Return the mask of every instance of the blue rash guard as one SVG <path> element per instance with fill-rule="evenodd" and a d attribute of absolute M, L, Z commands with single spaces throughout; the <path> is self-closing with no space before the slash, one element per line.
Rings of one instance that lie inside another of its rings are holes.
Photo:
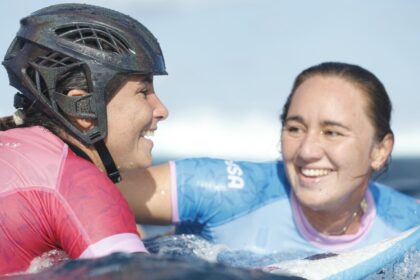
<path fill-rule="evenodd" d="M 282 252 L 294 258 L 329 252 L 340 252 L 364 247 L 392 237 L 401 232 L 420 224 L 420 204 L 414 199 L 376 182 L 370 182 L 365 198 L 368 206 L 363 215 L 359 231 L 354 234 L 335 236 L 325 235 L 316 231 L 305 218 L 291 190 L 286 177 L 283 163 L 279 161 L 273 162 L 259 163 L 202 158 L 170 162 L 171 167 L 173 210 L 173 222 L 177 224 L 177 233 L 190 233 L 199 235 L 213 242 L 227 245 L 230 249 L 250 250 L 261 253 L 269 253 Z"/>

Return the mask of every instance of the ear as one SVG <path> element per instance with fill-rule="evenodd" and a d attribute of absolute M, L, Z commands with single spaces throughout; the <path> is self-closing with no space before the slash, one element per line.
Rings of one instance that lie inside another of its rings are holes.
<path fill-rule="evenodd" d="M 78 127 L 83 130 L 86 131 L 90 130 L 93 126 L 94 128 L 95 123 L 93 119 L 85 118 L 81 118 L 69 116 L 68 118 Z M 77 89 L 73 89 L 69 91 L 67 95 L 70 96 L 82 96 L 87 95 L 87 92 L 83 90 Z"/>
<path fill-rule="evenodd" d="M 392 151 L 394 143 L 394 138 L 393 134 L 389 133 L 380 141 L 381 142 L 376 143 L 373 149 L 372 153 L 372 157 L 371 168 L 376 171 L 381 169 L 386 163 Z"/>

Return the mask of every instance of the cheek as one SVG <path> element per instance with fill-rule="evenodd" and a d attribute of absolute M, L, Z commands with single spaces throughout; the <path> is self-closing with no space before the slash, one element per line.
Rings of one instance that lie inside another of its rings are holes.
<path fill-rule="evenodd" d="M 149 112 L 144 110 L 142 111 L 137 110 L 135 114 L 132 115 L 129 122 L 131 123 L 127 126 L 129 126 L 128 133 L 135 133 L 140 135 L 141 131 L 148 129 L 151 124 L 152 119 L 152 115 L 148 113 Z"/>
<path fill-rule="evenodd" d="M 118 131 L 122 131 L 126 130 L 128 131 L 133 130 L 145 125 L 152 117 L 152 112 L 148 106 L 146 106 L 142 103 L 137 103 L 133 102 L 121 107 L 117 108 L 113 108 L 113 110 L 109 110 L 109 121 L 108 119 L 109 126 Z"/>
<path fill-rule="evenodd" d="M 108 134 L 107 138 L 108 140 L 108 144 L 112 146 L 115 150 L 120 151 L 126 150 L 128 147 L 132 147 L 133 144 L 131 143 L 137 139 L 139 134 L 139 130 L 136 126 L 135 116 L 131 115 L 126 109 L 108 119 Z"/>
<path fill-rule="evenodd" d="M 118 116 L 108 119 L 108 127 L 109 131 L 108 132 L 111 137 L 114 137 L 121 138 L 121 135 L 123 135 L 127 133 L 127 131 L 130 131 L 132 127 L 132 123 L 126 115 L 125 117 L 125 113 L 120 113 Z"/>
<path fill-rule="evenodd" d="M 281 152 L 283 160 L 291 160 L 296 152 L 298 145 L 297 141 L 293 139 L 290 139 L 290 137 L 282 136 L 281 141 Z"/>
<path fill-rule="evenodd" d="M 368 145 L 363 145 L 360 143 L 349 143 L 346 145 L 342 145 L 330 150 L 330 157 L 342 171 L 346 171 L 348 177 L 355 178 L 368 174 L 370 170 L 370 150 Z"/>

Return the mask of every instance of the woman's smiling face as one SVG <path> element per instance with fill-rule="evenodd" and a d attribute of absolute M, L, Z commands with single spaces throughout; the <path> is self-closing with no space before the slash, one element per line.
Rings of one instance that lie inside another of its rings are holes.
<path fill-rule="evenodd" d="M 153 80 L 151 76 L 131 76 L 123 84 L 107 105 L 108 133 L 105 141 L 108 148 L 120 171 L 126 171 L 138 168 L 142 168 L 150 166 L 152 162 L 152 157 L 151 152 L 153 145 L 152 140 L 146 137 L 153 135 L 157 128 L 157 123 L 168 116 L 168 112 L 166 108 L 155 94 L 153 86 Z"/>
<path fill-rule="evenodd" d="M 376 150 L 375 130 L 367 115 L 367 105 L 362 89 L 340 77 L 315 75 L 305 81 L 296 89 L 291 102 L 283 128 L 281 141 L 283 158 L 285 163 L 287 175 L 293 190 L 300 203 L 314 210 L 332 209 L 344 203 L 351 203 L 351 196 L 362 196 L 366 189 L 372 172 L 374 154 Z"/>

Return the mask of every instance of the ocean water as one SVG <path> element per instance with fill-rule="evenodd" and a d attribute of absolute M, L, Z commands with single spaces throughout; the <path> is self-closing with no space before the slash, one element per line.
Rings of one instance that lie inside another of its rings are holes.
<path fill-rule="evenodd" d="M 64 259 L 63 261 L 49 268 L 45 268 L 38 272 L 18 274 L 4 277 L 5 280 L 37 280 L 41 279 L 50 280 L 80 280 L 87 279 L 110 280 L 199 280 L 219 280 L 223 279 L 232 280 L 273 280 L 294 279 L 298 280 L 303 278 L 286 275 L 276 275 L 257 270 L 238 268 L 214 262 L 210 262 L 196 256 L 150 255 L 140 253 L 136 254 L 115 253 L 104 257 L 95 259 L 73 260 Z M 53 255 L 60 255 L 60 253 L 54 252 Z M 49 262 L 45 258 L 43 262 Z M 194 246 L 201 246 L 197 244 Z"/>
<path fill-rule="evenodd" d="M 242 251 L 233 251 L 223 246 L 211 243 L 199 237 L 192 235 L 180 235 L 176 236 L 162 236 L 146 241 L 145 245 L 153 255 L 116 253 L 102 258 L 86 260 L 69 260 L 62 252 L 54 251 L 48 253 L 34 262 L 29 273 L 14 275 L 3 278 L 24 280 L 33 279 L 99 279 L 103 280 L 114 279 L 136 279 L 159 280 L 197 279 L 210 280 L 228 279 L 237 280 L 272 279 L 305 279 L 296 275 L 284 272 L 277 274 L 273 274 L 261 271 L 259 268 L 275 263 L 280 263 L 288 258 L 280 253 L 265 255 Z M 372 275 L 368 275 L 365 279 L 372 280 L 391 280 L 420 279 L 420 253 L 417 249 L 407 250 L 402 259 L 389 264 Z M 304 275 L 308 276 L 308 259 L 302 264 L 297 263 L 291 270 L 302 271 Z M 325 259 L 330 256 L 312 258 L 309 262 Z M 312 277 L 310 273 L 308 279 L 320 279 L 317 277 Z"/>
<path fill-rule="evenodd" d="M 419 280 L 420 278 L 420 251 L 414 249 L 409 251 L 404 255 L 402 260 L 398 262 L 391 263 L 386 266 L 378 272 L 366 278 L 366 280 L 402 280 L 406 279 Z"/>

